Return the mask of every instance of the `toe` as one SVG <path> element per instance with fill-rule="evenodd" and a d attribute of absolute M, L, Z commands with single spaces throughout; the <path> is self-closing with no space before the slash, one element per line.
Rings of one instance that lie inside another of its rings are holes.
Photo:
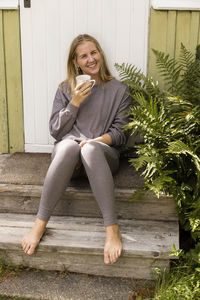
<path fill-rule="evenodd" d="M 117 253 L 114 253 L 112 256 L 112 263 L 115 263 L 116 262 L 118 258 Z"/>
<path fill-rule="evenodd" d="M 104 263 L 106 264 L 110 264 L 110 260 L 108 252 L 104 252 Z"/>
<path fill-rule="evenodd" d="M 27 253 L 30 247 L 29 244 L 25 244 L 23 249 L 25 253 Z"/>
<path fill-rule="evenodd" d="M 35 250 L 35 246 L 31 245 L 28 251 L 27 252 L 28 255 L 32 255 L 33 254 Z"/>
<path fill-rule="evenodd" d="M 117 253 L 118 257 L 121 256 L 122 250 L 123 249 L 119 249 Z"/>

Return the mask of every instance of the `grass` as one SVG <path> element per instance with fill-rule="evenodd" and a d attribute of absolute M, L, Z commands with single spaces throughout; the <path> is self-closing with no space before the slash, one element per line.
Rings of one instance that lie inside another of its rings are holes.
<path fill-rule="evenodd" d="M 155 293 L 153 298 L 144 298 L 147 300 L 149 299 L 156 300 L 200 300 L 200 271 L 197 269 L 192 269 L 190 266 L 183 263 L 179 263 L 179 264 L 171 268 L 171 270 L 167 272 L 160 272 L 158 281 L 155 289 Z M 144 299 L 143 297 L 139 299 Z"/>

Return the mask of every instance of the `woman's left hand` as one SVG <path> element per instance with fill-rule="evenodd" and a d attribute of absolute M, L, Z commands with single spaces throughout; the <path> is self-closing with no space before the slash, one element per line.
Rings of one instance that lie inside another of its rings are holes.
<path fill-rule="evenodd" d="M 101 142 L 105 144 L 110 145 L 112 144 L 112 142 L 111 138 L 109 134 L 105 134 L 101 136 L 93 139 L 84 140 L 79 144 L 81 148 L 87 143 L 94 142 Z"/>
<path fill-rule="evenodd" d="M 87 139 L 89 140 L 84 140 L 79 144 L 81 148 L 87 143 L 91 142 L 92 141 L 96 141 L 93 139 Z"/>

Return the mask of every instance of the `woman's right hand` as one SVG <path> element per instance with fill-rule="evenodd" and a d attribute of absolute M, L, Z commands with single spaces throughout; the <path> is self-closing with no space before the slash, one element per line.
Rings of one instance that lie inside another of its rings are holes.
<path fill-rule="evenodd" d="M 73 95 L 71 100 L 71 104 L 72 104 L 77 107 L 79 107 L 81 103 L 85 100 L 85 98 L 91 94 L 91 82 L 83 82 L 83 83 L 77 86 L 74 90 L 72 94 Z"/>

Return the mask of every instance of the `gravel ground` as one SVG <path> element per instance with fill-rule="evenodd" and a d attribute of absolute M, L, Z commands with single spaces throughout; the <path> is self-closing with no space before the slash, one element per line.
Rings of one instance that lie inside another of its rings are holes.
<path fill-rule="evenodd" d="M 136 295 L 139 295 L 148 297 L 152 295 L 154 282 L 149 281 L 118 278 L 112 278 L 71 273 L 50 271 L 42 271 L 26 269 L 24 270 L 15 272 L 11 271 L 7 273 L 2 277 L 0 279 L 0 295 L 16 296 L 25 297 L 31 299 L 62 300 L 132 300 L 136 299 Z"/>

